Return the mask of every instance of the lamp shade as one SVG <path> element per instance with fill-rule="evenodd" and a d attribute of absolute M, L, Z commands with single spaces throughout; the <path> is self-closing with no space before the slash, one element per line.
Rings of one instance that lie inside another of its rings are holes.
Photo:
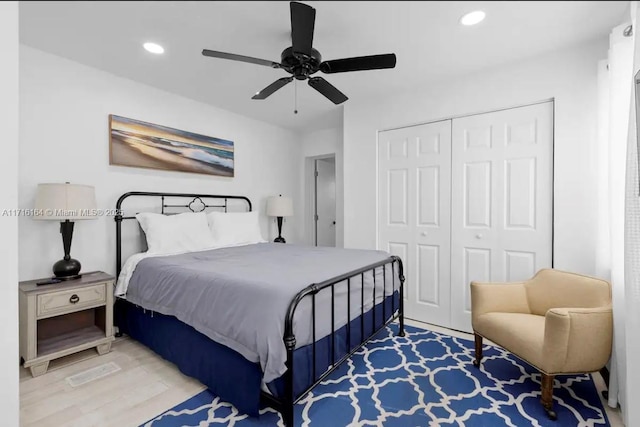
<path fill-rule="evenodd" d="M 280 195 L 281 196 L 269 197 L 267 201 L 267 215 L 273 217 L 284 217 L 293 215 L 293 206 L 292 199 L 288 197 L 284 197 Z"/>
<path fill-rule="evenodd" d="M 95 219 L 97 215 L 97 206 L 95 194 L 95 190 L 93 186 L 64 183 L 48 183 L 44 184 L 38 184 L 35 205 L 34 219 L 63 221 L 66 220 L 72 220 Z"/>

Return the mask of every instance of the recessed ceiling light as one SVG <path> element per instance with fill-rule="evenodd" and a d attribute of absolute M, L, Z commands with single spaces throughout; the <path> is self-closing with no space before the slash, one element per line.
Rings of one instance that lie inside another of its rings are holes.
<path fill-rule="evenodd" d="M 486 15 L 484 11 L 478 10 L 479 11 L 475 11 L 468 13 L 461 17 L 460 22 L 463 25 L 468 26 L 475 25 L 483 21 Z"/>
<path fill-rule="evenodd" d="M 156 54 L 163 54 L 164 52 L 164 48 L 158 44 L 149 42 L 143 44 L 143 47 L 149 52 Z"/>

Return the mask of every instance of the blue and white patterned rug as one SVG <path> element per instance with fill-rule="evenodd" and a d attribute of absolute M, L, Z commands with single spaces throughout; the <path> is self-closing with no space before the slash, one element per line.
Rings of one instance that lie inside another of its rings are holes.
<path fill-rule="evenodd" d="M 500 348 L 485 344 L 483 362 L 480 370 L 473 366 L 473 341 L 406 326 L 407 337 L 396 337 L 397 325 L 391 325 L 319 385 L 296 406 L 296 426 L 314 427 L 367 426 L 402 427 L 417 426 L 468 426 L 472 427 L 527 426 L 610 426 L 593 381 L 589 375 L 556 377 L 554 391 L 554 408 L 558 415 L 558 422 L 548 420 L 540 403 L 540 375 L 531 367 Z M 144 424 L 145 427 L 210 426 L 257 427 L 280 427 L 284 425 L 279 414 L 271 408 L 262 408 L 260 418 L 247 417 L 206 390 Z"/>

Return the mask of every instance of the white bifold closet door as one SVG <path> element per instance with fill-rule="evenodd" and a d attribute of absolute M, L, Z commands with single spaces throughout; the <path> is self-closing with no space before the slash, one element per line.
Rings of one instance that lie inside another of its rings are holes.
<path fill-rule="evenodd" d="M 405 268 L 405 309 L 407 317 L 441 325 L 448 325 L 450 316 L 450 246 L 451 120 L 438 122 L 379 133 L 379 208 L 378 212 L 379 234 L 379 247 L 401 257 Z"/>
<path fill-rule="evenodd" d="M 405 299 L 406 317 L 464 331 L 471 331 L 470 312 L 470 281 L 517 281 L 531 277 L 538 269 L 552 266 L 552 208 L 553 102 L 539 104 L 380 132 L 378 138 L 378 247 L 401 257 L 405 265 L 406 286 Z"/>
<path fill-rule="evenodd" d="M 451 328 L 471 332 L 470 308 L 470 281 L 520 281 L 531 277 L 538 269 L 552 266 L 553 130 L 553 102 L 539 104 L 461 118 L 453 120 L 452 151 L 451 304 Z"/>

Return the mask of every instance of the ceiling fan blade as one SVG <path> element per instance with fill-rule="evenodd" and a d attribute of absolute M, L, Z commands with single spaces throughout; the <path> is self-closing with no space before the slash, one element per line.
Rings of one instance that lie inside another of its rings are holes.
<path fill-rule="evenodd" d="M 396 54 L 382 54 L 380 55 L 376 55 L 339 59 L 326 61 L 320 64 L 320 70 L 324 73 L 335 73 L 381 69 L 395 68 L 396 62 Z"/>
<path fill-rule="evenodd" d="M 276 81 L 255 94 L 251 99 L 261 100 L 265 99 L 284 86 L 292 81 L 294 77 L 285 77 L 277 80 Z"/>
<path fill-rule="evenodd" d="M 313 77 L 308 79 L 308 84 L 319 92 L 335 104 L 337 105 L 342 103 L 349 98 L 322 77 Z"/>
<path fill-rule="evenodd" d="M 316 12 L 314 8 L 305 4 L 296 2 L 290 2 L 291 22 L 291 32 L 293 52 L 305 54 L 311 56 Z"/>
<path fill-rule="evenodd" d="M 204 49 L 201 53 L 205 56 L 238 61 L 260 65 L 267 66 L 273 68 L 279 68 L 282 66 L 280 64 L 273 61 L 266 60 L 247 56 L 228 53 Z"/>

